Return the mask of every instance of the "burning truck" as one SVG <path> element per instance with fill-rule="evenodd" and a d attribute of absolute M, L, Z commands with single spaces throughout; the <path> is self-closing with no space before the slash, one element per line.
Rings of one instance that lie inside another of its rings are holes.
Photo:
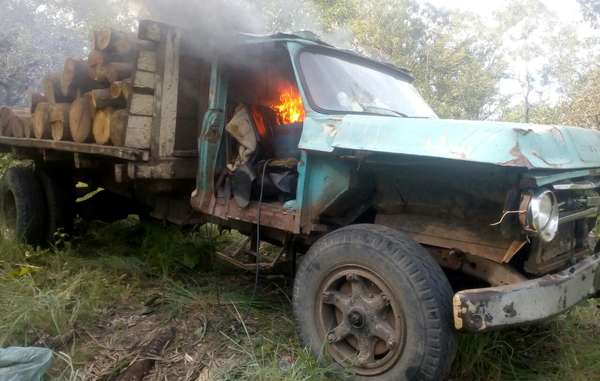
<path fill-rule="evenodd" d="M 457 349 L 456 335 L 462 331 L 480 332 L 540 321 L 555 316 L 598 293 L 600 257 L 593 233 L 600 205 L 600 132 L 569 127 L 439 119 L 413 86 L 413 77 L 405 70 L 330 46 L 311 34 L 239 35 L 232 46 L 216 46 L 210 38 L 156 22 L 142 20 L 137 37 L 109 30 L 95 35 L 91 56 L 66 66 L 57 86 L 46 86 L 46 94 L 37 94 L 32 101 L 33 122 L 20 112 L 2 111 L 0 148 L 33 162 L 34 166 L 10 168 L 3 177 L 0 192 L 2 233 L 35 245 L 44 241 L 58 229 L 69 229 L 74 215 L 113 219 L 130 212 L 182 225 L 213 223 L 225 229 L 236 229 L 248 237 L 237 250 L 217 256 L 238 267 L 259 274 L 287 267 L 294 278 L 293 306 L 300 339 L 315 355 L 349 369 L 357 380 L 439 380 L 447 376 Z M 76 203 L 75 183 L 84 182 L 105 190 L 83 203 Z M 261 251 L 263 241 L 281 247 L 277 253 Z"/>

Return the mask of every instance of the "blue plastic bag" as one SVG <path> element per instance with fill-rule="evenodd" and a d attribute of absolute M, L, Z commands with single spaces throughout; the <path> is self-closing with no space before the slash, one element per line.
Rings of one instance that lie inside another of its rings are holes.
<path fill-rule="evenodd" d="M 42 381 L 44 375 L 52 363 L 53 355 L 52 350 L 45 348 L 27 347 L 29 348 L 14 347 L 10 347 L 4 349 L 0 348 L 0 381 Z"/>

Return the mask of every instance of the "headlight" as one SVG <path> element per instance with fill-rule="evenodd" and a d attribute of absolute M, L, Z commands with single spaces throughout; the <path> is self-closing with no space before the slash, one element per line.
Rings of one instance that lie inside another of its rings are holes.
<path fill-rule="evenodd" d="M 544 190 L 532 196 L 528 204 L 525 222 L 525 228 L 528 230 L 538 234 L 543 241 L 548 242 L 552 241 L 555 237 L 558 230 L 559 218 L 558 204 L 555 194 L 548 190 Z"/>

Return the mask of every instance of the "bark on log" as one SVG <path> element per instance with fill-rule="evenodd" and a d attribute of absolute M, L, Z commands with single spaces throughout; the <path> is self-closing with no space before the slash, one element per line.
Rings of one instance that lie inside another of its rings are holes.
<path fill-rule="evenodd" d="M 72 102 L 75 98 L 76 92 L 71 90 L 63 91 L 62 84 L 62 80 L 63 74 L 54 73 L 46 76 L 43 80 L 43 85 L 47 102 L 51 104 L 62 103 L 68 103 Z"/>
<path fill-rule="evenodd" d="M 73 141 L 79 143 L 85 143 L 90 140 L 92 127 L 93 117 L 96 111 L 92 106 L 90 93 L 86 93 L 81 97 L 75 100 L 71 106 L 69 113 L 69 127 Z"/>
<path fill-rule="evenodd" d="M 30 109 L 26 108 L 16 108 L 12 110 L 12 116 L 9 121 L 8 128 L 12 136 L 18 138 L 27 138 L 31 137 L 32 119 Z"/>
<path fill-rule="evenodd" d="M 50 107 L 50 126 L 52 139 L 56 141 L 67 140 L 71 140 L 71 137 L 69 125 L 69 115 L 71 104 L 55 104 Z"/>
<path fill-rule="evenodd" d="M 88 66 L 95 69 L 100 66 L 115 62 L 134 62 L 136 57 L 136 51 L 133 50 L 129 52 L 125 53 L 117 53 L 105 51 L 96 50 L 92 50 L 88 56 Z"/>
<path fill-rule="evenodd" d="M 125 80 L 113 82 L 110 87 L 110 94 L 113 99 L 120 99 L 129 100 L 132 93 L 132 83 L 130 79 Z"/>
<path fill-rule="evenodd" d="M 111 119 L 113 112 L 113 108 L 105 108 L 107 109 L 98 110 L 95 115 L 93 123 L 93 133 L 94 139 L 97 144 L 104 145 L 108 144 L 110 140 Z"/>
<path fill-rule="evenodd" d="M 32 93 L 31 96 L 31 101 L 30 114 L 33 114 L 38 104 L 42 102 L 48 102 L 47 98 L 44 94 L 40 93 Z"/>
<path fill-rule="evenodd" d="M 112 29 L 104 29 L 95 31 L 95 38 L 94 49 L 102 51 L 107 51 L 122 54 L 128 53 L 135 49 L 135 43 L 128 33 L 123 32 Z"/>
<path fill-rule="evenodd" d="M 131 77 L 133 70 L 133 64 L 129 62 L 115 62 L 96 67 L 95 72 L 94 79 L 98 81 L 104 81 L 110 83 L 123 80 Z"/>
<path fill-rule="evenodd" d="M 33 115 L 33 133 L 36 139 L 46 139 L 51 137 L 50 129 L 50 120 L 49 116 L 50 104 L 46 102 L 40 102 L 37 106 L 35 111 Z"/>
<path fill-rule="evenodd" d="M 111 96 L 111 92 L 108 88 L 106 89 L 100 89 L 94 90 L 90 92 L 91 96 L 92 107 L 96 109 L 103 109 L 108 107 L 119 108 L 123 108 L 127 106 L 125 99 L 121 98 L 114 98 Z"/>
<path fill-rule="evenodd" d="M 63 71 L 60 82 L 61 90 L 63 94 L 67 93 L 73 95 L 82 94 L 98 88 L 106 87 L 108 83 L 101 81 L 97 81 L 94 77 L 95 73 L 91 70 L 86 61 L 69 58 L 65 62 Z"/>
<path fill-rule="evenodd" d="M 117 110 L 112 113 L 110 123 L 110 139 L 111 143 L 115 146 L 124 146 L 126 137 L 127 127 L 128 120 L 129 114 L 127 110 Z"/>
<path fill-rule="evenodd" d="M 12 136 L 12 131 L 8 128 L 10 120 L 13 116 L 14 115 L 11 109 L 7 107 L 0 107 L 0 135 L 3 136 Z"/>

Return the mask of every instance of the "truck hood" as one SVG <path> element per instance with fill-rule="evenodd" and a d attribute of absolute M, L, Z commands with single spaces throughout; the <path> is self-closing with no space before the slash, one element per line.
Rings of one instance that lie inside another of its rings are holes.
<path fill-rule="evenodd" d="M 319 114 L 309 113 L 305 121 L 300 145 L 301 149 L 331 152 L 337 149 L 347 149 L 383 153 L 409 155 L 458 160 L 534 169 L 571 169 L 600 167 L 600 133 L 594 130 L 575 127 L 480 121 L 405 118 L 367 115 L 325 116 Z"/>

